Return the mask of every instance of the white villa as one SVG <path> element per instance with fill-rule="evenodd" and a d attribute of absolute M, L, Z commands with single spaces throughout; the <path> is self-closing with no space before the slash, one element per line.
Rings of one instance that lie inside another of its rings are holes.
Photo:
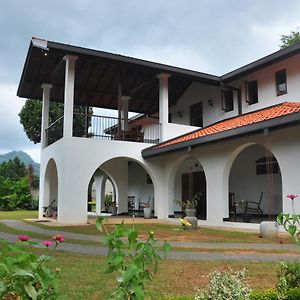
<path fill-rule="evenodd" d="M 175 201 L 192 199 L 197 192 L 202 194 L 196 209 L 199 224 L 215 226 L 240 226 L 254 228 L 253 222 L 272 219 L 281 211 L 291 212 L 291 201 L 285 197 L 288 193 L 300 194 L 300 43 L 276 52 L 224 75 L 217 76 L 124 56 L 40 39 L 32 37 L 17 94 L 21 98 L 39 99 L 43 102 L 41 139 L 40 208 L 39 216 L 43 219 L 43 207 L 51 204 L 57 208 L 57 219 L 59 223 L 87 223 L 88 192 L 92 184 L 96 187 L 96 213 L 104 211 L 105 186 L 108 179 L 112 184 L 117 206 L 117 215 L 140 210 L 143 204 L 149 201 L 154 216 L 160 219 L 179 217 L 182 209 Z M 64 103 L 64 115 L 53 124 L 49 124 L 49 101 Z M 74 105 L 86 106 L 86 113 L 80 115 L 73 112 Z M 248 205 L 248 223 L 240 223 Z M 89 115 L 89 108 L 99 111 L 101 115 Z M 300 212 L 300 200 L 295 199 L 295 206 Z M 79 122 L 84 129 L 79 132 L 75 128 Z M 138 113 L 133 118 L 129 118 L 129 112 Z M 108 116 L 112 109 L 117 114 Z"/>

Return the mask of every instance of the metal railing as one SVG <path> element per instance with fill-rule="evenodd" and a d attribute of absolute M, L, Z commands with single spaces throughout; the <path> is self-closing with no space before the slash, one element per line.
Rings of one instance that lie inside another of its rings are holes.
<path fill-rule="evenodd" d="M 77 122 L 81 123 L 80 120 L 85 123 L 87 129 L 83 132 L 76 132 L 75 128 L 73 128 L 73 135 L 79 137 L 85 137 L 109 140 L 119 140 L 136 142 L 149 143 L 158 143 L 160 135 L 160 125 L 157 118 L 150 117 L 144 116 L 138 118 L 124 119 L 120 119 L 116 117 L 112 117 L 95 115 L 90 115 L 74 113 L 74 120 L 78 120 Z M 74 126 L 75 121 L 73 123 Z"/>
<path fill-rule="evenodd" d="M 73 136 L 109 140 L 119 140 L 136 142 L 147 143 L 153 143 L 155 144 L 159 142 L 160 134 L 160 125 L 157 118 L 145 116 L 132 118 L 127 120 L 114 117 L 103 116 L 77 113 L 73 113 Z M 63 137 L 63 125 L 64 119 L 63 116 L 50 125 L 46 130 L 46 145 L 48 146 L 52 144 Z"/>
<path fill-rule="evenodd" d="M 64 117 L 62 116 L 54 122 L 48 126 L 45 131 L 46 135 L 46 145 L 48 146 L 52 144 L 63 137 L 63 127 Z"/>

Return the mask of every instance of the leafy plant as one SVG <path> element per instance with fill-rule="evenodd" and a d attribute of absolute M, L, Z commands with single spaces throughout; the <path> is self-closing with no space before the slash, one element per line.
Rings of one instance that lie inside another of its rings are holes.
<path fill-rule="evenodd" d="M 278 273 L 278 283 L 277 287 L 279 299 L 285 299 L 285 297 L 288 291 L 292 289 L 299 288 L 300 286 L 300 263 L 295 261 L 296 262 L 281 262 L 280 269 Z"/>
<path fill-rule="evenodd" d="M 282 213 L 277 216 L 276 220 L 278 224 L 283 225 L 284 229 L 292 236 L 297 244 L 300 245 L 299 241 L 300 229 L 300 215 L 296 214 L 294 206 L 294 199 L 298 197 L 297 195 L 291 194 L 286 196 L 292 201 L 292 206 L 293 214 L 286 214 Z"/>
<path fill-rule="evenodd" d="M 250 296 L 251 290 L 249 286 L 245 281 L 245 270 L 237 271 L 231 269 L 223 271 L 214 271 L 209 274 L 210 279 L 209 283 L 204 291 L 198 291 L 195 296 L 195 300 L 249 300 Z"/>
<path fill-rule="evenodd" d="M 112 299 L 136 299 L 134 300 L 144 299 L 146 292 L 146 284 L 151 282 L 158 269 L 158 262 L 162 259 L 155 248 L 155 243 L 154 232 L 150 230 L 148 238 L 146 241 L 138 241 L 138 233 L 133 225 L 131 228 L 124 227 L 124 224 L 116 225 L 113 232 L 109 233 L 103 223 L 104 218 L 98 217 L 96 223 L 97 228 L 101 231 L 105 230 L 106 234 L 106 242 L 108 246 L 108 250 L 107 261 L 108 265 L 107 272 L 110 273 L 116 272 L 118 286 L 116 290 L 112 295 Z M 163 250 L 164 258 L 169 254 L 170 246 L 167 242 L 164 242 L 162 249 Z"/>
<path fill-rule="evenodd" d="M 182 209 L 195 209 L 199 202 L 200 202 L 202 195 L 201 193 L 195 193 L 192 199 L 188 200 L 175 200 L 174 202 L 182 207 Z"/>
<path fill-rule="evenodd" d="M 19 242 L 15 243 L 11 243 L 2 239 L 0 241 L 0 295 L 1 299 L 31 299 L 35 300 L 48 299 L 57 299 L 58 295 L 58 284 L 57 275 L 59 270 L 54 272 L 47 268 L 46 265 L 52 258 L 45 255 L 38 256 L 31 251 L 32 246 L 39 243 L 32 242 L 29 237 L 25 235 L 18 236 Z M 43 243 L 48 248 L 51 241 L 47 241 L 47 245 Z"/>

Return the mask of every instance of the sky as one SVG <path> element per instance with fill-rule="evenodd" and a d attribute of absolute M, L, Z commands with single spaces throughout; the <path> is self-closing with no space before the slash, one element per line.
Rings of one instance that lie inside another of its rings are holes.
<path fill-rule="evenodd" d="M 217 75 L 221 75 L 278 50 L 281 35 L 300 28 L 300 1 L 258 0 L 247 1 L 235 0 L 142 0 L 67 0 L 25 0 L 1 0 L 0 6 L 0 154 L 15 150 L 24 150 L 36 161 L 40 161 L 40 145 L 35 145 L 28 140 L 19 121 L 18 115 L 26 99 L 17 98 L 16 93 L 30 40 L 33 36 L 49 40 L 117 53 Z"/>

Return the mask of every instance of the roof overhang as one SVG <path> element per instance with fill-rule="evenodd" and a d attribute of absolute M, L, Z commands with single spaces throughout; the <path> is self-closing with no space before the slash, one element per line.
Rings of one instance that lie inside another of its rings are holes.
<path fill-rule="evenodd" d="M 300 41 L 299 43 L 277 51 L 260 59 L 246 65 L 228 73 L 221 76 L 221 81 L 225 84 L 226 84 L 240 78 L 259 70 L 286 59 L 290 57 L 300 53 Z"/>
<path fill-rule="evenodd" d="M 265 133 L 265 130 L 273 131 L 287 127 L 296 126 L 294 125 L 300 124 L 300 112 L 287 115 L 283 116 L 260 122 L 236 128 L 213 134 L 174 144 L 161 147 L 159 144 L 145 149 L 142 152 L 143 158 L 149 158 L 157 156 L 166 154 L 172 152 L 185 150 L 210 144 L 241 137 L 241 136 L 252 135 L 259 133 Z"/>
<path fill-rule="evenodd" d="M 118 107 L 117 101 L 118 77 L 122 84 L 122 95 L 130 97 L 129 110 L 134 112 L 147 113 L 153 113 L 158 111 L 158 93 L 159 89 L 157 75 L 161 73 L 167 73 L 171 75 L 169 79 L 169 106 L 174 105 L 193 81 L 219 86 L 220 84 L 220 78 L 216 76 L 135 58 L 59 43 L 33 38 L 30 43 L 17 93 L 19 97 L 42 100 L 42 93 L 41 84 L 48 83 L 53 85 L 51 92 L 51 100 L 63 103 L 64 97 L 65 63 L 63 59 L 64 55 L 74 55 L 78 56 L 76 63 L 75 88 L 74 100 L 75 104 L 114 109 Z"/>

